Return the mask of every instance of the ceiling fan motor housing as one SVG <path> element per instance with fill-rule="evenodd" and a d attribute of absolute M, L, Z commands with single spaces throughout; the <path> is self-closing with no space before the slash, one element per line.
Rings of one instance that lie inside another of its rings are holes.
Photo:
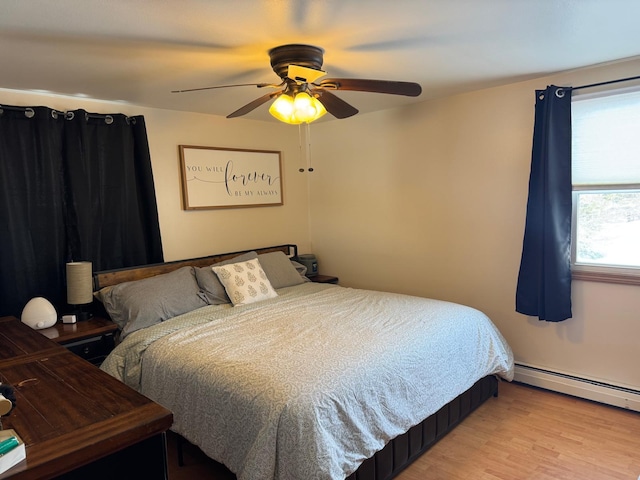
<path fill-rule="evenodd" d="M 323 56 L 324 50 L 315 46 L 299 44 L 290 44 L 273 48 L 269 52 L 271 66 L 276 74 L 283 79 L 286 79 L 288 75 L 288 68 L 290 64 L 297 65 L 318 70 L 322 70 L 323 60 Z"/>

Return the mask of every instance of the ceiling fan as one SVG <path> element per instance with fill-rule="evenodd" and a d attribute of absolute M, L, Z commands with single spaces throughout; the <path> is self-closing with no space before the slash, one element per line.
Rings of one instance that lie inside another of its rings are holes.
<path fill-rule="evenodd" d="M 241 86 L 250 86 L 278 88 L 279 90 L 268 93 L 250 102 L 227 116 L 228 119 L 245 115 L 272 99 L 277 99 L 270 108 L 270 113 L 279 120 L 291 124 L 310 123 L 328 112 L 338 119 L 348 118 L 358 113 L 357 109 L 331 92 L 340 90 L 382 93 L 415 97 L 421 95 L 422 89 L 419 84 L 411 82 L 364 79 L 326 78 L 317 83 L 318 79 L 325 76 L 326 72 L 322 70 L 324 50 L 315 46 L 299 44 L 288 44 L 269 49 L 270 62 L 274 71 L 283 81 L 278 84 L 256 83 L 217 86 L 171 91 L 177 93 Z"/>

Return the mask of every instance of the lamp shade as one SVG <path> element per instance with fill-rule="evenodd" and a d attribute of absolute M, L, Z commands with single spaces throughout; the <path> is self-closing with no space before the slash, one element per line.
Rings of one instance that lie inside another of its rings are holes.
<path fill-rule="evenodd" d="M 42 297 L 34 297 L 25 306 L 21 315 L 21 322 L 27 325 L 34 329 L 43 329 L 53 326 L 57 320 L 57 313 L 53 305 L 49 301 Z"/>
<path fill-rule="evenodd" d="M 71 305 L 80 305 L 92 303 L 93 299 L 92 276 L 92 262 L 71 262 L 66 264 L 67 288 L 67 303 Z"/>

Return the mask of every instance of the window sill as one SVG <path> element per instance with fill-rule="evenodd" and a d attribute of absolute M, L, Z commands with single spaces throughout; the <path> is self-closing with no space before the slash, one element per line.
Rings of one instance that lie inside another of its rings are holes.
<path fill-rule="evenodd" d="M 586 271 L 572 271 L 572 280 L 590 281 L 595 282 L 620 284 L 631 285 L 640 285 L 640 275 L 604 272 Z"/>

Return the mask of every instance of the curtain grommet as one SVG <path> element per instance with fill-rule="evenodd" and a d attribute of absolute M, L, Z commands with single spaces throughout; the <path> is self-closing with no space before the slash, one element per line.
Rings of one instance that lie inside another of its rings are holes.
<path fill-rule="evenodd" d="M 29 107 L 25 109 L 24 113 L 27 118 L 33 118 L 35 115 L 35 111 L 31 108 Z"/>
<path fill-rule="evenodd" d="M 556 88 L 555 95 L 559 98 L 563 98 L 565 94 L 565 93 L 564 89 L 560 88 L 558 88 L 557 90 Z"/>
<path fill-rule="evenodd" d="M 112 124 L 114 120 L 112 116 L 110 115 L 106 115 L 104 120 L 107 125 L 111 125 Z"/>
<path fill-rule="evenodd" d="M 67 111 L 65 115 L 66 120 L 73 120 L 75 116 L 74 112 L 72 111 Z"/>

